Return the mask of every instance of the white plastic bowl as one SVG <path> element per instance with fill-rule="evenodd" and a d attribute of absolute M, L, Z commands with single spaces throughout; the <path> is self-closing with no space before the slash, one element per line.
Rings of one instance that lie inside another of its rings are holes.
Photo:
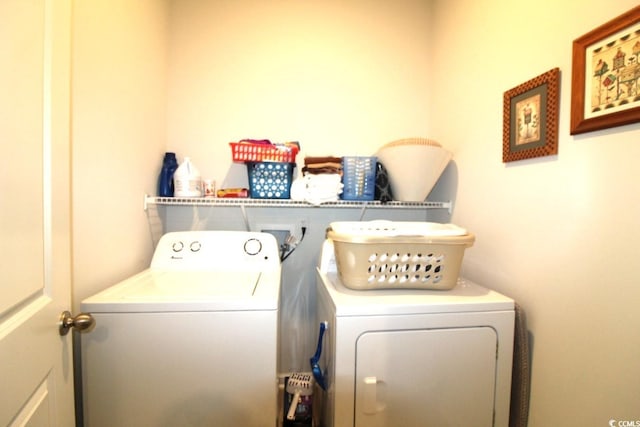
<path fill-rule="evenodd" d="M 452 157 L 452 153 L 445 149 L 438 143 L 432 140 L 424 138 L 410 138 L 394 141 L 381 147 L 375 155 L 388 171 L 389 181 L 393 195 L 395 200 L 410 202 L 419 202 L 424 201 L 433 188 Z"/>

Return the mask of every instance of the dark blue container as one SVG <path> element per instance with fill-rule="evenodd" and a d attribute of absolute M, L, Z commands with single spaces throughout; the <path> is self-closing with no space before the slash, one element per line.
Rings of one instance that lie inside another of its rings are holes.
<path fill-rule="evenodd" d="M 174 152 L 166 152 L 164 158 L 162 167 L 158 182 L 158 196 L 163 197 L 174 197 L 174 187 L 173 176 L 178 166 L 177 160 Z"/>

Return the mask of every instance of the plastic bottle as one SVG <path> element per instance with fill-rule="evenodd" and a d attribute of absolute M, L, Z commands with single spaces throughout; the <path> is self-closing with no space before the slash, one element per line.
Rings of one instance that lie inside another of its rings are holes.
<path fill-rule="evenodd" d="M 202 197 L 202 180 L 201 175 L 197 168 L 192 164 L 189 157 L 185 157 L 183 161 L 176 170 L 173 176 L 174 182 L 174 193 L 175 197 Z"/>
<path fill-rule="evenodd" d="M 174 187 L 173 176 L 178 166 L 177 160 L 174 152 L 166 152 L 164 156 L 162 167 L 159 177 L 158 182 L 158 196 L 163 197 L 174 197 Z"/>

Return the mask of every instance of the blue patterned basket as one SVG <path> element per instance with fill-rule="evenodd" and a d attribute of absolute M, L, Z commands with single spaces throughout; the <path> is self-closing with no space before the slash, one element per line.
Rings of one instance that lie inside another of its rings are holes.
<path fill-rule="evenodd" d="M 250 194 L 250 198 L 265 199 L 289 199 L 295 163 L 279 162 L 247 162 L 247 166 Z"/>

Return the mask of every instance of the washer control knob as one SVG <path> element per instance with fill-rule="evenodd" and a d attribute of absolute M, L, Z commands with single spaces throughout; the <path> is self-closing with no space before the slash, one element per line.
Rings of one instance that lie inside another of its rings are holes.
<path fill-rule="evenodd" d="M 190 248 L 191 252 L 199 252 L 202 246 L 200 242 L 198 241 L 193 241 L 192 243 L 191 241 Z"/>
<path fill-rule="evenodd" d="M 244 251 L 249 255 L 257 255 L 262 249 L 262 244 L 259 240 L 255 238 L 251 238 L 246 241 L 244 245 Z"/>
<path fill-rule="evenodd" d="M 184 247 L 184 246 L 183 242 L 179 241 L 172 243 L 172 248 L 173 252 L 181 252 Z"/>

